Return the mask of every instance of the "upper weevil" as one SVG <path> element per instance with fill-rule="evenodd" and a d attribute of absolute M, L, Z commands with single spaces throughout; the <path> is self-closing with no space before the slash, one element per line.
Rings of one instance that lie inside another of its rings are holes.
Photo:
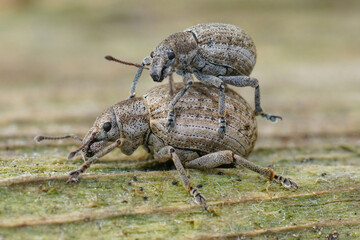
<path fill-rule="evenodd" d="M 270 180 L 276 181 L 288 188 L 296 189 L 298 185 L 290 180 L 274 173 L 271 169 L 258 166 L 245 159 L 253 149 L 257 136 L 257 126 L 254 112 L 241 96 L 229 89 L 225 90 L 228 112 L 228 130 L 225 134 L 224 138 L 220 138 L 217 133 L 217 125 L 215 120 L 217 116 L 218 92 L 215 87 L 208 87 L 200 83 L 195 83 L 179 101 L 176 107 L 177 113 L 177 120 L 173 128 L 168 132 L 166 124 L 167 118 L 166 109 L 171 99 L 167 85 L 163 85 L 152 89 L 143 96 L 129 99 L 118 103 L 105 110 L 96 120 L 93 126 L 83 140 L 77 136 L 71 135 L 63 137 L 50 137 L 38 136 L 34 139 L 38 142 L 45 139 L 55 139 L 72 137 L 83 143 L 76 151 L 70 153 L 69 158 L 74 157 L 77 153 L 82 151 L 85 162 L 80 169 L 71 172 L 68 182 L 77 181 L 79 175 L 85 171 L 93 162 L 116 148 L 120 149 L 125 155 L 130 155 L 141 145 L 150 151 L 158 161 L 162 162 L 172 160 L 181 177 L 186 188 L 199 204 L 207 208 L 205 198 L 196 188 L 191 186 L 189 178 L 184 168 L 207 169 L 229 164 L 239 165 L 261 174 Z M 185 86 L 178 82 L 174 85 L 176 93 Z"/>
<path fill-rule="evenodd" d="M 225 98 L 224 89 L 227 84 L 240 87 L 249 86 L 255 88 L 255 109 L 256 115 L 260 115 L 272 121 L 276 121 L 276 119 L 282 119 L 280 116 L 268 114 L 264 112 L 260 105 L 260 90 L 257 78 L 249 77 L 253 69 L 256 61 L 256 51 L 255 46 L 251 38 L 245 31 L 234 25 L 218 23 L 211 23 L 207 24 L 199 24 L 189 28 L 182 32 L 174 33 L 161 42 L 149 56 L 144 59 L 136 75 L 130 93 L 130 97 L 135 96 L 135 89 L 136 85 L 145 65 L 151 64 L 150 75 L 154 81 L 161 82 L 165 77 L 169 76 L 171 86 L 172 78 L 172 74 L 174 71 L 183 77 L 183 79 L 186 84 L 182 90 L 173 98 L 169 105 L 169 110 L 166 124 L 169 128 L 174 126 L 175 116 L 174 106 L 192 84 L 193 82 L 192 73 L 199 80 L 204 83 L 214 86 L 220 90 L 218 110 L 219 124 L 218 132 L 223 138 L 226 128 L 226 123 Z M 107 60 L 116 60 L 108 55 Z"/>

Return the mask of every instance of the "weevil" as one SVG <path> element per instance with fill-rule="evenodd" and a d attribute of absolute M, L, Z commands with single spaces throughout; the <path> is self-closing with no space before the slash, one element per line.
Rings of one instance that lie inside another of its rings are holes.
<path fill-rule="evenodd" d="M 138 147 L 143 146 L 160 162 L 172 160 L 180 176 L 185 187 L 197 203 L 207 209 L 206 200 L 196 187 L 192 186 L 184 168 L 203 169 L 209 169 L 231 164 L 241 166 L 256 172 L 270 180 L 275 181 L 290 189 L 297 189 L 297 183 L 274 173 L 271 169 L 261 167 L 251 162 L 246 159 L 254 147 L 257 137 L 257 125 L 254 111 L 242 97 L 231 89 L 225 89 L 228 114 L 228 129 L 222 138 L 218 137 L 216 121 L 219 93 L 217 88 L 199 83 L 195 83 L 179 101 L 175 108 L 177 112 L 177 120 L 169 132 L 166 125 L 167 117 L 166 109 L 172 98 L 170 97 L 168 85 L 161 85 L 150 90 L 144 96 L 131 98 L 120 102 L 107 109 L 97 118 L 85 137 L 82 139 L 74 135 L 69 135 L 62 137 L 55 137 L 37 136 L 34 140 L 38 142 L 47 139 L 73 138 L 83 143 L 78 149 L 70 153 L 68 159 L 72 158 L 79 153 L 83 155 L 85 162 L 79 169 L 70 172 L 68 182 L 76 182 L 81 174 L 94 162 L 118 147 L 125 155 L 131 155 Z M 184 87 L 184 83 L 175 83 L 174 90 L 177 94 Z"/>
<path fill-rule="evenodd" d="M 278 119 L 283 119 L 279 116 L 270 114 L 264 112 L 260 104 L 260 87 L 257 79 L 249 76 L 253 69 L 256 62 L 256 49 L 253 41 L 249 35 L 242 29 L 234 25 L 218 23 L 210 23 L 206 24 L 200 24 L 186 29 L 182 32 L 175 33 L 171 35 L 164 40 L 151 52 L 150 57 L 146 57 L 139 68 L 132 85 L 130 92 L 130 97 L 135 96 L 135 91 L 136 85 L 145 65 L 151 65 L 150 71 L 150 75 L 153 80 L 160 83 L 165 77 L 169 76 L 170 84 L 172 81 L 172 73 L 175 72 L 182 76 L 183 80 L 186 84 L 181 91 L 177 93 L 168 106 L 168 113 L 166 125 L 170 128 L 175 126 L 175 106 L 179 100 L 190 87 L 193 83 L 193 79 L 192 74 L 203 83 L 214 86 L 219 89 L 218 114 L 219 127 L 218 132 L 222 138 L 226 130 L 225 88 L 227 84 L 239 87 L 252 86 L 255 90 L 255 113 L 265 118 L 274 122 Z M 171 86 L 169 91 L 173 92 Z M 107 58 L 109 61 L 114 59 Z"/>

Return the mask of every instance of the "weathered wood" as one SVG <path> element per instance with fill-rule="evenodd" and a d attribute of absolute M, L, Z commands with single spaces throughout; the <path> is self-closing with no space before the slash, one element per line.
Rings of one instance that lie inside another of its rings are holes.
<path fill-rule="evenodd" d="M 237 236 L 262 237 L 267 238 L 272 236 L 283 237 L 291 235 L 307 238 L 323 237 L 336 230 L 342 235 L 358 238 L 360 222 L 358 215 L 360 199 L 360 177 L 359 154 L 354 144 L 328 146 L 286 147 L 275 149 L 264 147 L 255 150 L 250 159 L 259 164 L 270 164 L 284 174 L 291 176 L 301 186 L 297 192 L 287 191 L 276 185 L 268 186 L 265 180 L 251 172 L 238 169 L 217 169 L 206 171 L 189 170 L 194 185 L 201 185 L 202 191 L 206 192 L 209 205 L 215 213 L 211 214 L 203 210 L 194 203 L 188 203 L 192 200 L 183 189 L 176 171 L 150 161 L 137 165 L 106 160 L 122 155 L 115 153 L 96 164 L 84 176 L 78 185 L 65 184 L 67 171 L 77 166 L 81 160 L 66 162 L 67 149 L 61 149 L 56 153 L 65 156 L 55 161 L 49 161 L 49 146 L 38 146 L 30 148 L 19 147 L 7 152 L 2 151 L 2 157 L 20 151 L 21 155 L 36 152 L 41 154 L 17 163 L 15 168 L 12 161 L 2 160 L 2 179 L 0 183 L 1 209 L 0 224 L 0 235 L 6 237 L 16 233 L 20 237 L 30 233 L 40 236 L 59 236 L 60 232 L 69 237 L 77 235 L 82 238 L 101 233 L 104 238 L 118 237 L 131 239 L 135 238 L 178 237 L 185 236 L 190 239 L 215 239 L 221 237 L 231 238 Z M 138 159 L 146 157 L 145 152 L 139 151 Z M 356 164 L 352 166 L 344 165 L 353 159 Z"/>

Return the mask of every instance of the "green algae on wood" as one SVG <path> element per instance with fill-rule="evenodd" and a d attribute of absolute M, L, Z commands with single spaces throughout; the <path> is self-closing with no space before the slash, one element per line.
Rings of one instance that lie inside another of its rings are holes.
<path fill-rule="evenodd" d="M 324 237 L 336 230 L 342 236 L 356 237 L 360 234 L 356 227 L 360 226 L 359 210 L 360 202 L 360 165 L 347 166 L 339 147 L 311 147 L 304 150 L 289 148 L 281 150 L 279 154 L 289 157 L 277 159 L 278 155 L 264 154 L 265 149 L 253 153 L 250 158 L 258 164 L 271 164 L 275 170 L 297 181 L 300 187 L 296 192 L 288 191 L 275 184 L 268 186 L 266 180 L 249 171 L 241 169 L 216 169 L 205 171 L 189 170 L 193 184 L 201 186 L 215 214 L 207 212 L 193 202 L 181 184 L 177 172 L 171 169 L 171 165 L 158 165 L 147 158 L 142 151 L 132 161 L 116 160 L 118 153 L 97 163 L 83 176 L 78 184 L 65 184 L 68 171 L 77 167 L 82 161 L 53 160 L 46 151 L 49 146 L 37 147 L 42 153 L 33 158 L 35 166 L 31 165 L 31 161 L 17 161 L 17 167 L 12 169 L 8 159 L 4 161 L 7 167 L 3 168 L 0 183 L 0 237 L 16 236 L 20 238 L 27 236 L 37 236 L 45 238 L 63 236 L 70 239 L 76 236 L 83 238 L 101 234 L 102 238 L 178 238 L 185 236 L 190 239 L 215 239 L 219 237 L 230 238 L 238 236 L 260 237 L 266 239 L 275 236 L 279 237 L 306 238 Z M 330 167 L 326 162 L 298 161 L 296 157 L 303 152 L 319 156 L 331 156 L 338 163 Z M 66 155 L 68 148 L 59 148 L 59 155 Z M 130 164 L 138 162 L 150 163 L 142 165 Z"/>

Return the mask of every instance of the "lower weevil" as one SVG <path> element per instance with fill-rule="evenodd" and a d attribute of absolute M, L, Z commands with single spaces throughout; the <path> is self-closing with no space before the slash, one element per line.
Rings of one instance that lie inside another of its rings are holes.
<path fill-rule="evenodd" d="M 98 159 L 116 148 L 120 149 L 125 155 L 131 155 L 139 146 L 143 146 L 151 152 L 158 161 L 163 162 L 172 160 L 182 179 L 184 186 L 194 198 L 197 203 L 207 209 L 206 200 L 196 187 L 192 186 L 184 168 L 205 169 L 215 168 L 222 165 L 233 164 L 244 167 L 256 172 L 270 180 L 275 181 L 290 189 L 297 189 L 296 183 L 288 179 L 274 173 L 271 169 L 258 166 L 246 159 L 254 147 L 257 136 L 257 126 L 254 112 L 242 97 L 230 89 L 226 89 L 226 95 L 228 114 L 228 130 L 222 139 L 217 135 L 217 125 L 214 121 L 217 117 L 218 92 L 216 87 L 208 87 L 200 83 L 195 83 L 179 101 L 176 106 L 177 114 L 177 120 L 174 127 L 168 131 L 166 125 L 167 117 L 166 110 L 171 98 L 168 87 L 164 85 L 154 88 L 141 97 L 131 98 L 113 105 L 102 113 L 96 120 L 93 126 L 83 140 L 71 134 L 60 138 L 75 138 L 83 143 L 76 151 L 70 153 L 68 158 L 74 157 L 77 153 L 81 152 L 86 162 L 77 170 L 70 172 L 69 182 L 76 182 L 80 174 L 84 172 L 88 167 Z M 34 139 L 38 142 L 46 139 L 59 139 L 59 137 L 52 137 L 38 136 Z M 181 91 L 184 85 L 178 82 L 174 87 L 175 92 Z"/>

